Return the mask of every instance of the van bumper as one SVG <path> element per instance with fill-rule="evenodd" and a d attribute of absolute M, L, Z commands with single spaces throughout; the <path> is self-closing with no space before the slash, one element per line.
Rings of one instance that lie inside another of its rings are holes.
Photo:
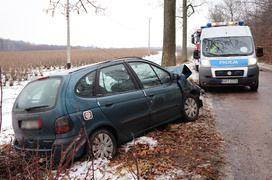
<path fill-rule="evenodd" d="M 239 86 L 254 86 L 258 85 L 259 77 L 259 68 L 256 64 L 256 66 L 248 66 L 248 70 L 247 75 L 246 77 L 217 77 L 213 77 L 211 69 L 211 67 L 203 67 L 199 68 L 199 86 L 202 87 L 216 87 Z M 222 81 L 224 79 L 238 79 L 238 83 L 228 84 L 223 84 Z"/>

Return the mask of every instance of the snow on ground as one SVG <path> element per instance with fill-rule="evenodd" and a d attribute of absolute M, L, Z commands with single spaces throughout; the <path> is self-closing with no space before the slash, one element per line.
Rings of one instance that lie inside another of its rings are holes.
<path fill-rule="evenodd" d="M 109 160 L 99 160 L 95 160 L 95 162 L 88 161 L 82 162 L 78 162 L 73 166 L 69 172 L 69 178 L 74 179 L 83 179 L 86 177 L 87 171 L 90 175 L 91 171 L 88 171 L 88 167 L 91 167 L 92 163 L 94 163 L 95 173 L 95 179 L 118 179 L 122 180 L 133 179 L 137 179 L 129 170 L 124 168 L 121 173 L 117 174 L 115 173 L 118 167 L 122 166 L 122 164 L 115 167 L 111 167 L 107 166 Z M 0 136 L 0 145 L 10 143 L 13 138 L 14 140 L 14 134 L 12 126 L 12 122 L 11 113 L 12 107 L 15 100 L 18 95 L 24 87 L 29 81 L 24 81 L 19 83 L 15 83 L 14 86 L 7 86 L 3 87 L 3 92 L 2 126 Z M 153 139 L 149 137 L 142 136 L 142 137 L 136 139 L 135 143 L 148 144 L 152 147 L 156 147 L 157 142 Z M 143 57 L 143 59 L 150 60 L 158 64 L 162 64 L 161 63 L 162 52 L 157 53 L 159 54 Z M 197 78 L 197 73 L 194 69 L 194 65 L 193 61 L 189 61 L 186 65 L 190 68 L 193 73 L 190 77 L 195 81 Z M 52 68 L 51 70 L 45 70 L 42 72 L 43 76 L 47 76 L 64 70 L 64 68 L 60 69 L 56 69 Z M 172 175 L 179 173 L 179 174 L 183 174 L 183 172 L 173 172 L 175 171 L 167 173 L 169 174 L 156 178 L 159 179 L 171 179 Z M 131 141 L 121 147 L 128 151 L 135 142 Z M 33 80 L 39 77 L 32 77 Z"/>
<path fill-rule="evenodd" d="M 143 57 L 143 59 L 149 60 L 154 62 L 160 65 L 161 65 L 162 51 L 159 51 L 159 53 L 155 55 L 152 55 Z"/>

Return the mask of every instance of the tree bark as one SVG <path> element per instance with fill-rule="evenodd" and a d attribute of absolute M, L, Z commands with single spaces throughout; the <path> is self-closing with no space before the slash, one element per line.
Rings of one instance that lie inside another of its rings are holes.
<path fill-rule="evenodd" d="M 176 0 L 164 0 L 164 28 L 163 43 L 163 47 L 162 64 L 160 64 L 164 67 L 171 66 L 175 66 L 176 64 L 176 55 L 175 57 L 176 49 L 176 25 L 175 21 L 176 11 Z"/>

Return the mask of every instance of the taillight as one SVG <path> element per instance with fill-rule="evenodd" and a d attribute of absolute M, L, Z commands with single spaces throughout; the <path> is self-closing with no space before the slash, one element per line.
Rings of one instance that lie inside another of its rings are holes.
<path fill-rule="evenodd" d="M 55 130 L 56 134 L 63 134 L 68 132 L 72 130 L 73 128 L 73 124 L 70 118 L 70 116 L 66 115 L 68 116 L 63 116 L 58 118 L 55 122 Z"/>

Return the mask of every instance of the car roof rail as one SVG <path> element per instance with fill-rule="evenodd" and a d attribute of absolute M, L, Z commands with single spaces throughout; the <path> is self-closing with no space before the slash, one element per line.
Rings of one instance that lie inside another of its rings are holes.
<path fill-rule="evenodd" d="M 132 59 L 133 58 L 142 59 L 142 57 L 134 56 L 129 56 L 125 57 L 122 57 L 115 60 L 126 59 Z"/>

